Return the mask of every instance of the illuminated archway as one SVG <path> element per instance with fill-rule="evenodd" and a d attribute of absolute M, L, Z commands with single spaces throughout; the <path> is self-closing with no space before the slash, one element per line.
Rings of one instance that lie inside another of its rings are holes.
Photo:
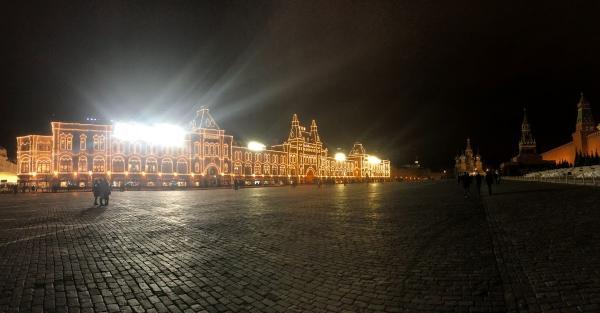
<path fill-rule="evenodd" d="M 312 184 L 315 176 L 314 170 L 312 168 L 308 168 L 310 169 L 307 169 L 305 179 L 305 183 L 310 184 Z"/>

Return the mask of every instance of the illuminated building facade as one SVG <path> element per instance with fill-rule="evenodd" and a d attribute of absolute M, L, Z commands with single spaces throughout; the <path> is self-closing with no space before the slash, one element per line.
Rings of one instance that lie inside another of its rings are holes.
<path fill-rule="evenodd" d="M 590 103 L 587 101 L 582 93 L 579 101 L 577 105 L 577 117 L 575 131 L 572 135 L 573 140 L 572 141 L 545 152 L 541 154 L 544 160 L 548 160 L 560 163 L 565 161 L 571 164 L 575 163 L 576 154 L 579 153 L 586 155 L 593 155 L 596 153 L 600 153 L 600 126 L 596 125 L 592 113 L 592 109 Z"/>
<path fill-rule="evenodd" d="M 5 148 L 0 146 L 0 188 L 7 184 L 15 184 L 17 181 L 17 175 L 16 177 L 17 169 L 17 165 L 12 161 L 8 158 L 8 154 Z"/>
<path fill-rule="evenodd" d="M 262 149 L 254 149 L 237 145 L 233 137 L 220 128 L 207 108 L 201 108 L 192 122 L 191 127 L 185 134 L 184 142 L 181 146 L 155 145 L 145 140 L 126 140 L 115 135 L 114 125 L 107 125 L 55 122 L 51 122 L 52 136 L 30 135 L 17 137 L 17 147 L 18 175 L 21 183 L 45 188 L 56 185 L 67 186 L 89 187 L 93 179 L 103 177 L 109 179 L 114 186 L 130 185 L 147 187 L 170 186 L 195 186 L 200 187 L 230 185 L 235 179 L 250 184 L 313 183 L 319 181 L 344 181 L 385 180 L 390 178 L 390 162 L 367 154 L 362 144 L 356 143 L 346 158 L 331 157 L 319 136 L 317 123 L 313 120 L 308 130 L 301 125 L 295 113 L 292 118 L 288 139 L 281 144 Z"/>
<path fill-rule="evenodd" d="M 483 167 L 484 166 L 480 155 L 478 154 L 474 154 L 471 145 L 470 140 L 468 137 L 466 148 L 462 154 L 455 157 L 455 172 L 457 175 L 463 173 L 475 174 L 476 173 L 485 174 Z"/>

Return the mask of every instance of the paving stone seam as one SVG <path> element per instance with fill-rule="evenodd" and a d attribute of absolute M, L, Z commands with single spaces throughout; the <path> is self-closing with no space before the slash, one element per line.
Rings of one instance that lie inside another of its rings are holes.
<path fill-rule="evenodd" d="M 505 295 L 505 303 L 507 311 L 511 313 L 534 312 L 541 312 L 542 310 L 537 303 L 529 303 L 527 300 L 527 294 L 531 295 L 535 294 L 533 285 L 523 270 L 523 267 L 518 257 L 513 245 L 507 237 L 508 237 L 497 219 L 493 217 L 489 207 L 484 201 L 481 201 L 481 205 L 484 211 L 488 225 L 488 231 L 496 260 L 496 265 L 501 276 Z M 508 265 L 513 263 L 513 267 Z"/>

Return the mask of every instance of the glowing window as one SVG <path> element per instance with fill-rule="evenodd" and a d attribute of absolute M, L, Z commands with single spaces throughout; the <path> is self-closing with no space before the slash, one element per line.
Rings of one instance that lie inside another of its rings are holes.
<path fill-rule="evenodd" d="M 39 173 L 50 173 L 50 160 L 46 159 L 42 160 L 39 160 L 37 163 L 37 167 L 36 172 Z"/>
<path fill-rule="evenodd" d="M 78 171 L 81 172 L 86 172 L 88 171 L 87 158 L 88 157 L 80 156 L 78 162 Z"/>
<path fill-rule="evenodd" d="M 71 172 L 72 170 L 72 161 L 71 157 L 64 156 L 60 158 L 59 165 L 59 170 L 62 172 Z"/>
<path fill-rule="evenodd" d="M 86 139 L 87 139 L 86 135 L 82 135 L 84 134 L 80 135 L 80 150 L 86 150 Z"/>
<path fill-rule="evenodd" d="M 104 172 L 105 170 L 105 162 L 104 158 L 100 157 L 95 157 L 93 160 L 93 172 Z"/>

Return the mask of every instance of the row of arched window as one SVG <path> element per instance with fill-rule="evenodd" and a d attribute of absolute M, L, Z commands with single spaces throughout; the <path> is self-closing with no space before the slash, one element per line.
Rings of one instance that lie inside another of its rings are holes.
<path fill-rule="evenodd" d="M 147 144 L 143 144 L 140 142 L 129 142 L 115 141 L 112 145 L 112 150 L 113 154 L 128 154 L 147 155 L 145 154 L 154 155 L 179 155 L 187 153 L 186 148 L 181 147 L 158 146 Z"/>
<path fill-rule="evenodd" d="M 272 165 L 266 164 L 260 165 L 262 164 L 254 164 L 254 165 L 247 163 L 243 165 L 240 163 L 234 163 L 233 175 L 238 175 L 286 175 L 287 173 L 285 164 L 278 166 L 274 164 Z"/>
<path fill-rule="evenodd" d="M 59 136 L 59 150 L 73 150 L 73 135 L 69 133 L 61 133 Z M 106 143 L 105 136 L 103 135 L 93 135 L 93 149 L 96 151 L 104 151 Z M 79 150 L 87 150 L 87 137 L 85 134 L 81 134 L 79 139 Z"/>
<path fill-rule="evenodd" d="M 283 155 L 280 156 L 276 154 L 262 153 L 254 153 L 248 152 L 244 152 L 244 157 L 243 161 L 250 162 L 254 159 L 255 162 L 274 163 L 279 163 L 277 162 L 285 163 L 285 156 Z M 242 151 L 234 151 L 234 161 L 242 161 Z"/>

